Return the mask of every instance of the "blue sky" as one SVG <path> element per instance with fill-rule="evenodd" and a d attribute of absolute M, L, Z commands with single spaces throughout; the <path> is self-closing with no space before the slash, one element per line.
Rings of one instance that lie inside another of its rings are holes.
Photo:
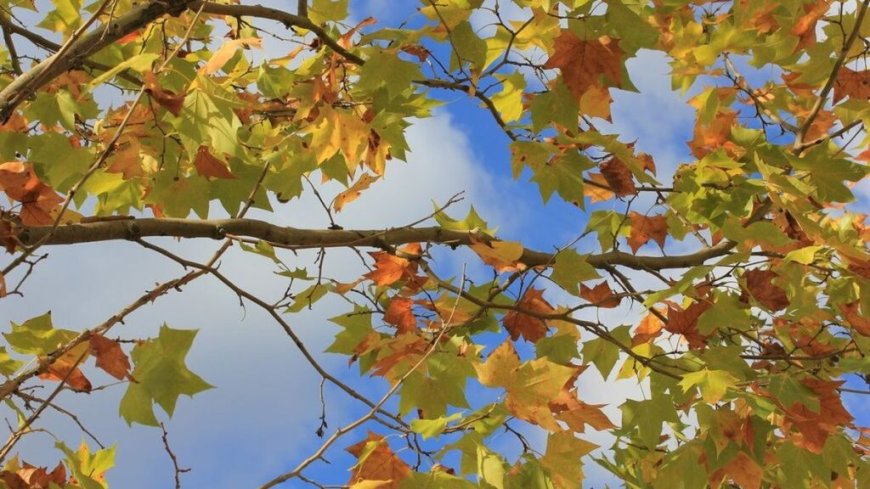
<path fill-rule="evenodd" d="M 320 381 L 276 324 L 253 305 L 241 310 L 235 296 L 216 281 L 204 276 L 180 293 L 172 293 L 136 313 L 116 332 L 125 337 L 143 338 L 153 335 L 164 321 L 175 328 L 196 328 L 201 330 L 187 360 L 192 370 L 218 388 L 180 401 L 174 417 L 167 421 L 171 444 L 182 465 L 194 469 L 182 477 L 184 487 L 234 488 L 255 486 L 292 467 L 317 446 L 316 430 L 320 413 Z M 456 192 L 466 191 L 466 201 L 449 212 L 462 216 L 471 202 L 505 239 L 520 240 L 537 249 L 551 249 L 569 242 L 586 228 L 584 213 L 555 197 L 545 205 L 532 183 L 511 180 L 508 139 L 475 100 L 461 94 L 441 93 L 445 104 L 432 119 L 417 122 L 408 133 L 412 150 L 407 164 L 397 162 L 388 167 L 387 176 L 337 217 L 339 225 L 359 228 L 396 226 L 430 214 L 433 200 L 441 203 Z M 125 242 L 50 249 L 51 258 L 30 277 L 24 298 L 13 297 L 0 301 L 0 317 L 19 322 L 52 309 L 56 326 L 79 330 L 95 325 L 137 297 L 152 284 L 177 276 L 183 271 L 164 258 Z M 691 138 L 694 119 L 686 97 L 671 91 L 666 58 L 646 51 L 629 63 L 629 74 L 641 93 L 614 91 L 612 131 L 655 157 L 662 183 L 667 181 L 678 164 L 692 161 L 685 142 Z M 171 486 L 172 468 L 163 448 L 159 430 L 138 426 L 128 428 L 116 413 L 124 386 L 116 386 L 87 396 L 62 394 L 59 404 L 76 409 L 84 424 L 104 442 L 118 441 L 117 467 L 108 474 L 112 487 L 139 489 Z M 252 292 L 276 298 L 285 288 L 267 261 L 233 250 L 223 261 L 222 271 Z M 337 299 L 324 299 L 314 309 L 287 318 L 315 353 L 331 343 L 335 328 L 325 319 L 346 311 L 348 306 Z M 624 398 L 642 396 L 642 388 L 630 380 L 608 383 L 592 374 L 583 374 L 580 391 L 584 401 L 613 403 L 606 412 L 618 423 L 618 403 Z M 272 221 L 300 227 L 326 227 L 329 222 L 312 195 L 280 207 Z M 385 26 L 400 22 L 418 3 L 374 0 L 354 3 L 356 19 L 373 15 Z M 349 461 L 342 449 L 360 439 L 361 435 L 345 437 L 327 456 L 335 465 L 317 464 L 309 473 L 311 477 L 335 483 L 347 482 Z M 327 385 L 327 415 L 331 430 L 366 411 L 361 406 Z M 27 436 L 18 449 L 32 463 L 53 465 L 59 454 L 51 448 L 53 440 L 43 432 Z M 362 273 L 354 253 L 335 250 L 327 258 L 325 274 L 349 280 Z M 51 413 L 41 421 L 46 428 L 73 446 L 79 441 L 81 433 L 68 418 Z M 439 253 L 437 266 L 446 274 L 460 275 L 463 266 L 480 267 L 472 254 Z M 163 243 L 189 258 L 203 261 L 218 245 L 205 241 L 173 243 L 166 239 Z M 344 358 L 325 356 L 325 367 L 360 386 L 355 367 L 348 367 Z M 589 488 L 611 479 L 593 464 L 586 464 Z M 615 322 L 632 321 L 640 312 L 619 308 L 605 317 Z M 364 391 L 374 397 L 386 387 L 382 381 L 367 379 Z M 300 253 L 297 259 L 288 254 L 288 264 L 302 266 L 313 262 L 313 253 Z M 865 186 L 856 191 L 865 210 L 869 192 Z M 867 411 L 847 397 L 852 412 Z M 607 437 L 593 434 L 590 439 L 606 445 Z M 342 189 L 329 185 L 325 193 L 333 195 Z M 553 302 L 567 299 L 550 290 Z M 109 377 L 97 378 L 95 384 L 110 383 Z M 542 434 L 531 438 L 542 447 Z"/>

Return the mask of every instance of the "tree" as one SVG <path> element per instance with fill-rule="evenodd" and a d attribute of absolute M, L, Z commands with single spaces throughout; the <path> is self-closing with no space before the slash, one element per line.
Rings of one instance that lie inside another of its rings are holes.
<path fill-rule="evenodd" d="M 0 276 L 2 302 L 41 292 L 27 289 L 28 278 L 52 265 L 44 250 L 119 239 L 185 267 L 186 273 L 153 287 L 102 322 L 78 331 L 54 327 L 50 296 L 31 319 L 6 328 L 0 356 L 0 395 L 18 419 L 1 451 L 0 487 L 104 487 L 114 448 L 70 447 L 57 441 L 59 464 L 53 470 L 29 465 L 27 452 L 12 456 L 50 408 L 77 418 L 56 401 L 62 392 L 90 393 L 98 369 L 124 384 L 119 414 L 126 423 L 161 427 L 183 393 L 192 396 L 212 387 L 184 361 L 197 331 L 164 325 L 155 338 L 143 339 L 123 322 L 143 307 L 200 280 L 213 279 L 236 295 L 243 307 L 263 310 L 281 328 L 325 385 L 358 404 L 364 414 L 337 429 L 323 421 L 309 453 L 261 487 L 311 483 L 326 454 L 346 449 L 354 460 L 343 483 L 355 488 L 582 487 L 582 462 L 593 458 L 630 487 L 870 487 L 869 438 L 842 398 L 865 395 L 870 371 L 870 234 L 850 189 L 867 175 L 869 1 L 811 1 L 425 0 L 407 22 L 385 26 L 373 18 L 351 21 L 346 0 L 301 0 L 293 11 L 234 1 L 146 0 L 52 1 L 53 6 L 3 0 L 0 15 L 4 44 L 0 82 L 0 191 L 0 236 L 8 254 Z M 333 220 L 409 151 L 404 132 L 415 119 L 430 117 L 445 94 L 481 108 L 506 136 L 513 178 L 529 178 L 543 198 L 574 203 L 583 235 L 541 250 L 501 238 L 473 208 L 464 217 L 454 212 L 457 195 L 414 224 L 373 230 L 345 229 Z M 690 146 L 694 160 L 676 167 L 672 182 L 659 182 L 655 160 L 607 129 L 613 92 L 635 90 L 626 63 L 644 49 L 668 56 L 673 88 L 690 93 L 697 120 Z M 248 291 L 219 266 L 229 251 L 242 249 L 272 263 L 288 289 L 276 299 Z M 310 350 L 294 325 L 292 315 L 337 295 L 349 305 L 332 320 L 339 330 L 325 353 Z M 607 379 L 636 379 L 646 398 L 622 402 L 618 420 L 584 399 L 576 384 L 587 369 Z M 254 208 L 265 217 L 305 192 L 316 194 L 331 225 L 326 229 L 301 229 L 276 220 L 247 217 Z M 335 247 L 356 250 L 363 262 L 349 284 L 323 275 L 322 261 Z M 184 257 L 164 237 L 220 241 L 211 259 L 201 262 Z M 432 259 L 467 248 L 479 257 L 458 277 Z M 359 371 L 352 380 L 323 367 L 323 358 L 338 354 Z M 610 432 L 614 442 L 593 457 L 587 430 Z M 297 250 L 318 250 L 318 260 L 306 269 L 287 264 Z M 530 428 L 546 434 L 546 447 L 538 449 L 525 438 Z M 317 180 L 346 186 L 330 201 Z M 162 432 L 178 483 L 184 473 Z M 628 325 L 605 312 L 634 310 Z M 508 431 L 511 443 L 493 441 Z"/>

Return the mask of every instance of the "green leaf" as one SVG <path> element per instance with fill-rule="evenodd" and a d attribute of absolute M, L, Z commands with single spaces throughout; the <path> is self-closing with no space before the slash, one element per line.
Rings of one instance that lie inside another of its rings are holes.
<path fill-rule="evenodd" d="M 584 256 L 580 255 L 574 249 L 566 249 L 559 252 L 556 256 L 553 266 L 553 271 L 549 278 L 566 291 L 576 296 L 579 296 L 579 283 L 589 280 L 600 278 L 596 269 L 587 263 Z"/>
<path fill-rule="evenodd" d="M 185 359 L 198 330 L 173 329 L 164 324 L 160 329 L 158 338 L 136 345 L 131 354 L 134 366 L 132 376 L 136 381 L 130 383 L 120 406 L 120 414 L 130 425 L 134 422 L 149 425 L 157 425 L 152 408 L 153 403 L 158 404 L 168 415 L 172 417 L 179 395 L 191 396 L 213 387 L 188 369 Z"/>
<path fill-rule="evenodd" d="M 108 485 L 104 473 L 115 465 L 115 450 L 114 446 L 91 453 L 87 445 L 83 442 L 77 451 L 73 451 L 60 441 L 56 441 L 55 447 L 66 455 L 65 461 L 67 468 L 75 479 L 79 488 L 86 489 L 107 489 Z"/>
<path fill-rule="evenodd" d="M 522 103 L 522 99 L 526 85 L 524 77 L 521 73 L 517 72 L 507 76 L 497 75 L 496 78 L 501 82 L 502 90 L 490 98 L 500 114 L 504 122 L 508 123 L 520 119 L 524 111 Z"/>
<path fill-rule="evenodd" d="M 304 309 L 309 308 L 329 291 L 329 285 L 315 283 L 303 291 L 296 294 L 294 302 L 287 307 L 285 311 L 294 313 L 302 311 Z"/>
<path fill-rule="evenodd" d="M 365 64 L 360 70 L 360 77 L 356 87 L 362 90 L 373 92 L 381 87 L 385 88 L 390 98 L 394 98 L 400 95 L 411 87 L 412 81 L 422 78 L 422 73 L 416 64 L 400 59 L 395 50 L 386 51 L 382 50 L 371 52 Z M 383 75 L 389 73 L 388 77 Z"/>
<path fill-rule="evenodd" d="M 737 379 L 727 371 L 719 370 L 710 370 L 705 368 L 701 370 L 683 375 L 683 379 L 679 383 L 685 392 L 696 386 L 700 389 L 702 397 L 705 401 L 711 404 L 718 403 L 724 396 L 728 388 L 735 386 Z"/>
<path fill-rule="evenodd" d="M 70 341 L 78 335 L 74 331 L 53 328 L 51 313 L 50 311 L 42 315 L 28 320 L 21 324 L 11 322 L 12 332 L 3 334 L 14 351 L 24 354 L 46 355 L 56 350 Z"/>
<path fill-rule="evenodd" d="M 440 435 L 450 422 L 463 418 L 461 413 L 455 413 L 449 416 L 443 416 L 432 419 L 416 419 L 411 421 L 411 429 L 416 432 L 422 435 L 425 440 Z"/>
<path fill-rule="evenodd" d="M 433 204 L 436 211 L 434 218 L 441 227 L 448 230 L 461 231 L 477 231 L 491 236 L 495 234 L 495 229 L 491 229 L 487 228 L 487 224 L 477 213 L 472 205 L 467 215 L 464 219 L 460 220 L 453 219 L 444 212 L 439 210 L 441 207 L 434 203 Z"/>

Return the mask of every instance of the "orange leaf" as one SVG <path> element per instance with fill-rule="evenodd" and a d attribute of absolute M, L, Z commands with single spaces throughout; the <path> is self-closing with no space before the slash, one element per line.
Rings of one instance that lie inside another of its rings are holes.
<path fill-rule="evenodd" d="M 485 263 L 495 268 L 498 273 L 518 271 L 525 270 L 526 266 L 519 261 L 523 253 L 524 249 L 521 243 L 517 242 L 498 241 L 486 242 L 474 240 L 472 237 L 472 243 L 470 247 Z"/>
<path fill-rule="evenodd" d="M 122 380 L 128 376 L 131 368 L 129 360 L 125 353 L 118 342 L 105 338 L 104 336 L 95 334 L 90 337 L 90 344 L 91 352 L 96 358 L 96 366 L 102 369 L 117 379 Z"/>
<path fill-rule="evenodd" d="M 239 39 L 232 39 L 225 42 L 215 51 L 207 63 L 200 69 L 200 73 L 205 74 L 213 74 L 222 68 L 235 54 L 240 47 L 261 47 L 263 41 L 258 38 L 241 38 Z"/>
<path fill-rule="evenodd" d="M 659 336 L 664 324 L 660 318 L 655 314 L 649 312 L 639 324 L 635 330 L 632 339 L 632 346 L 648 342 Z"/>
<path fill-rule="evenodd" d="M 549 58 L 544 67 L 549 69 L 560 68 L 565 85 L 579 101 L 585 92 L 594 86 L 618 86 L 621 81 L 622 63 L 624 54 L 617 44 L 617 40 L 604 36 L 591 40 L 582 40 L 569 30 L 563 29 L 554 44 L 554 54 Z"/>
<path fill-rule="evenodd" d="M 22 223 L 27 226 L 48 225 L 54 222 L 51 213 L 65 200 L 50 187 L 41 182 L 31 167 L 16 161 L 0 164 L 0 190 L 4 190 L 9 198 L 23 204 L 20 216 Z"/>
<path fill-rule="evenodd" d="M 206 177 L 210 177 L 226 179 L 235 179 L 236 177 L 230 171 L 225 163 L 211 154 L 206 146 L 202 145 L 198 149 L 195 157 L 194 164 L 199 175 Z"/>
<path fill-rule="evenodd" d="M 730 112 L 718 112 L 710 123 L 705 125 L 699 122 L 695 127 L 693 140 L 688 143 L 693 155 L 700 158 L 713 151 L 721 147 L 728 147 L 728 138 L 731 132 L 731 127 L 735 124 L 737 113 L 728 111 Z"/>
<path fill-rule="evenodd" d="M 376 486 L 380 489 L 398 489 L 402 481 L 411 475 L 411 468 L 393 452 L 382 436 L 369 432 L 367 440 L 358 443 L 347 448 L 348 452 L 358 458 L 358 463 L 353 469 L 349 484 L 349 486 L 361 481 L 385 481 L 383 485 Z"/>
<path fill-rule="evenodd" d="M 608 200 L 614 197 L 614 193 L 604 175 L 600 173 L 589 173 L 587 176 L 587 180 L 594 183 L 587 182 L 583 187 L 584 195 L 590 198 L 590 202 L 594 203 Z"/>
<path fill-rule="evenodd" d="M 771 311 L 777 311 L 786 308 L 790 303 L 784 290 L 771 282 L 779 276 L 774 272 L 770 270 L 761 270 L 756 269 L 747 271 L 744 275 L 747 291 L 761 304 Z"/>
<path fill-rule="evenodd" d="M 636 253 L 638 249 L 652 239 L 661 247 L 664 248 L 666 238 L 668 234 L 668 226 L 665 216 L 654 216 L 650 217 L 633 211 L 629 214 L 631 227 L 628 243 L 632 251 Z"/>
<path fill-rule="evenodd" d="M 355 26 L 342 35 L 338 40 L 338 44 L 344 48 L 350 48 L 352 45 L 352 39 L 355 34 L 362 28 L 377 23 L 377 20 L 373 17 L 367 17 Z"/>
<path fill-rule="evenodd" d="M 563 389 L 555 399 L 549 403 L 550 409 L 558 418 L 566 423 L 570 429 L 576 432 L 581 433 L 585 431 L 585 426 L 588 425 L 594 429 L 600 431 L 615 428 L 615 426 L 600 408 L 604 405 L 593 405 L 584 403 L 578 399 L 576 391 L 567 389 Z"/>
<path fill-rule="evenodd" d="M 414 270 L 411 270 L 412 262 L 406 259 L 384 252 L 371 252 L 370 254 L 375 260 L 375 270 L 363 275 L 373 281 L 379 286 L 385 286 L 393 284 L 403 278 L 414 278 Z"/>
<path fill-rule="evenodd" d="M 393 297 L 384 315 L 384 321 L 397 327 L 399 333 L 412 332 L 416 330 L 417 320 L 412 311 L 413 300 L 402 297 Z"/>
<path fill-rule="evenodd" d="M 615 308 L 620 304 L 621 298 L 615 295 L 608 283 L 605 281 L 592 288 L 587 287 L 586 285 L 581 283 L 580 292 L 580 296 L 600 308 Z"/>
<path fill-rule="evenodd" d="M 610 189 L 619 197 L 637 195 L 637 190 L 630 169 L 624 162 L 614 157 L 599 165 L 599 168 Z"/>
<path fill-rule="evenodd" d="M 373 176 L 367 173 L 363 173 L 357 181 L 350 187 L 336 196 L 332 205 L 336 212 L 341 212 L 341 211 L 345 205 L 357 199 L 363 191 L 369 188 L 372 183 L 376 182 L 380 178 L 377 176 Z"/>
<path fill-rule="evenodd" d="M 759 464 L 743 452 L 740 452 L 720 469 L 710 476 L 714 479 L 721 479 L 726 475 L 743 489 L 759 489 L 761 485 L 763 470 Z"/>
<path fill-rule="evenodd" d="M 528 341 L 534 343 L 546 336 L 548 329 L 546 322 L 542 319 L 519 311 L 510 310 L 504 317 L 504 324 L 510 335 L 512 340 L 517 341 L 521 336 Z M 530 288 L 526 292 L 516 305 L 522 309 L 530 312 L 542 314 L 550 314 L 554 312 L 553 307 L 542 297 L 543 291 L 538 289 Z"/>
<path fill-rule="evenodd" d="M 88 343 L 81 343 L 56 359 L 52 364 L 50 364 L 45 372 L 39 375 L 41 379 L 60 381 L 64 380 L 73 390 L 81 392 L 90 392 L 92 386 L 90 382 L 84 375 L 78 366 L 87 358 L 89 347 Z"/>

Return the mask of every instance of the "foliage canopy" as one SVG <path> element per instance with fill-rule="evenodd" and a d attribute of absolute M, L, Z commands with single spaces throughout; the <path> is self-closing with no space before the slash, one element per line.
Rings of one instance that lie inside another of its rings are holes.
<path fill-rule="evenodd" d="M 249 306 L 265 310 L 327 384 L 365 406 L 366 414 L 336 430 L 323 426 L 309 456 L 261 487 L 308 483 L 327 450 L 346 449 L 356 461 L 344 483 L 353 488 L 574 488 L 583 485 L 582 461 L 593 458 L 631 488 L 870 487 L 870 437 L 843 404 L 843 397 L 869 394 L 861 384 L 870 374 L 870 256 L 865 215 L 854 212 L 852 187 L 868 175 L 868 1 L 772 0 L 722 2 L 698 0 L 424 0 L 405 23 L 385 26 L 373 18 L 350 20 L 348 0 L 302 0 L 290 10 L 235 1 L 121 0 L 31 2 L 0 0 L 0 122 L 0 238 L 8 253 L 0 277 L 3 302 L 27 292 L 27 278 L 50 264 L 40 260 L 46 247 L 123 239 L 186 267 L 187 273 L 157 286 L 83 332 L 56 328 L 49 312 L 9 326 L 0 353 L 0 395 L 19 420 L 1 451 L 0 487 L 105 487 L 114 449 L 72 448 L 57 441 L 59 464 L 54 470 L 29 466 L 27 454 L 13 455 L 18 440 L 39 428 L 40 417 L 62 391 L 90 392 L 97 368 L 125 384 L 119 415 L 128 423 L 160 427 L 159 417 L 173 415 L 178 399 L 213 387 L 186 366 L 197 332 L 164 324 L 156 338 L 131 342 L 122 320 L 203 275 L 217 279 Z M 504 133 L 513 178 L 528 178 L 544 198 L 572 202 L 587 226 L 582 238 L 542 251 L 501 239 L 480 214 L 455 215 L 452 198 L 416 224 L 377 230 L 342 229 L 332 219 L 407 155 L 405 132 L 414 119 L 430 118 L 446 92 L 479 106 Z M 660 51 L 669 58 L 673 89 L 691 93 L 697 120 L 690 146 L 694 160 L 677 166 L 671 183 L 658 181 L 654 159 L 606 128 L 616 90 L 635 90 L 625 64 L 642 50 Z M 349 309 L 332 320 L 339 330 L 327 352 L 345 356 L 362 377 L 381 377 L 391 386 L 385 393 L 327 371 L 294 330 L 293 315 L 332 294 L 345 298 Z M 217 265 L 231 247 L 263 256 L 288 283 L 283 297 L 261 297 L 241 287 Z M 290 252 L 333 248 L 368 249 L 355 281 L 347 283 L 284 263 Z M 317 193 L 332 226 L 314 231 L 246 217 L 252 207 L 270 212 L 305 192 Z M 621 403 L 621 419 L 612 419 L 576 386 L 587 369 L 607 379 L 637 379 L 648 395 Z M 430 258 L 447 246 L 473 250 L 487 270 L 449 278 Z M 161 236 L 222 241 L 211 259 L 200 264 L 158 245 Z M 615 441 L 595 456 L 586 430 L 609 431 Z M 510 457 L 492 439 L 508 429 L 522 455 Z M 522 435 L 529 425 L 546 433 L 546 448 L 536 451 Z M 638 320 L 610 321 L 604 311 L 631 306 Z M 315 182 L 338 181 L 347 188 L 329 201 Z"/>

